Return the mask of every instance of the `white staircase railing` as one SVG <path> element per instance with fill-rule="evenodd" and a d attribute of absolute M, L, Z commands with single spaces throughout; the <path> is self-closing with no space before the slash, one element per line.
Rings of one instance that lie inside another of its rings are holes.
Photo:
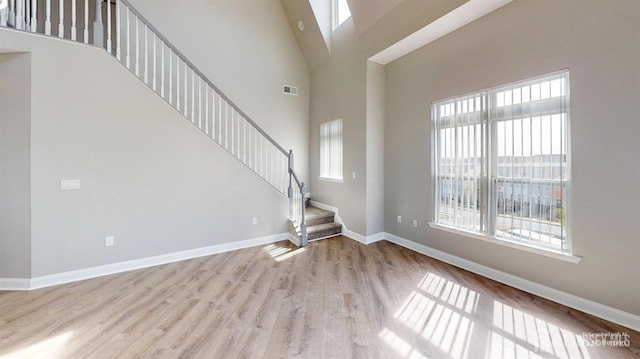
<path fill-rule="evenodd" d="M 294 227 L 298 233 L 300 241 L 300 246 L 305 247 L 308 242 L 308 237 L 305 217 L 306 203 L 306 187 L 304 183 L 299 180 L 293 168 L 293 152 L 289 151 L 289 185 L 288 189 L 289 207 L 289 218 L 294 225 Z"/>
<path fill-rule="evenodd" d="M 289 195 L 287 179 L 291 172 L 290 153 L 286 151 L 229 99 L 174 46 L 137 11 L 125 0 L 0 0 L 0 26 L 62 38 L 103 47 L 134 75 L 203 133 L 221 146 L 283 195 Z"/>

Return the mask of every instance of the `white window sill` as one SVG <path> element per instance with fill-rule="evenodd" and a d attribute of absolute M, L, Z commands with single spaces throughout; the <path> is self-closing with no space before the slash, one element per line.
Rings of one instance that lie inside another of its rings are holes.
<path fill-rule="evenodd" d="M 342 183 L 344 182 L 343 179 L 330 178 L 324 177 L 319 177 L 319 180 L 331 182 Z"/>
<path fill-rule="evenodd" d="M 528 245 L 503 239 L 499 239 L 484 235 L 470 232 L 430 222 L 429 223 L 430 227 L 436 229 L 472 238 L 477 239 L 496 244 L 529 252 L 577 264 L 582 260 L 582 257 L 574 256 L 574 255 L 548 249 L 541 248 Z"/>

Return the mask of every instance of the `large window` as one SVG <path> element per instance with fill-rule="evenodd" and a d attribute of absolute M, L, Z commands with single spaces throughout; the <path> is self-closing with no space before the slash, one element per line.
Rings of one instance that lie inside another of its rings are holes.
<path fill-rule="evenodd" d="M 561 72 L 463 96 L 435 102 L 432 107 L 434 155 L 433 159 L 435 198 L 435 223 L 460 230 L 563 252 L 570 252 L 567 227 L 568 202 L 567 193 L 569 182 L 569 72 Z"/>
<path fill-rule="evenodd" d="M 343 143 L 342 139 L 343 123 L 342 118 L 320 124 L 320 178 L 331 180 L 342 181 L 343 177 L 342 161 L 343 157 Z"/>

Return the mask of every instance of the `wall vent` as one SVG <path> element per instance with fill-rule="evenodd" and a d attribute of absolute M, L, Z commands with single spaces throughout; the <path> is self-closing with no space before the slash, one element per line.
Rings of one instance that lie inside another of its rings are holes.
<path fill-rule="evenodd" d="M 286 94 L 297 96 L 298 94 L 298 88 L 296 87 L 291 86 L 287 85 L 284 85 L 283 88 L 283 92 Z"/>

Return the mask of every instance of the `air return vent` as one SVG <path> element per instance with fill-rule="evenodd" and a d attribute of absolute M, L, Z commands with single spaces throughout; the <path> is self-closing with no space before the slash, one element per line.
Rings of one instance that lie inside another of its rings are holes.
<path fill-rule="evenodd" d="M 284 85 L 283 88 L 283 92 L 286 94 L 297 96 L 298 94 L 298 88 L 296 87 L 291 86 L 287 85 Z"/>

